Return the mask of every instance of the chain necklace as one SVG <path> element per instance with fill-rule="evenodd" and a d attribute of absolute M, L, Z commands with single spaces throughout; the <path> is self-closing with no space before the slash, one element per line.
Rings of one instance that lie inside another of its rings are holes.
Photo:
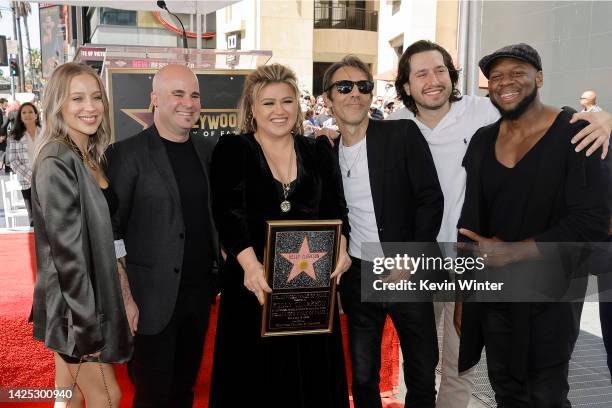
<path fill-rule="evenodd" d="M 97 165 L 93 159 L 90 156 L 88 152 L 83 152 L 70 137 L 67 137 L 68 141 L 72 150 L 78 155 L 79 155 L 82 160 L 84 164 L 91 168 L 92 170 L 96 170 L 97 169 Z"/>
<path fill-rule="evenodd" d="M 280 204 L 280 208 L 283 213 L 288 213 L 291 209 L 291 202 L 287 199 L 291 189 L 291 181 L 286 182 L 280 181 L 281 182 L 284 200 Z M 290 159 L 287 174 L 286 180 L 291 180 L 291 172 L 293 161 L 294 153 L 293 149 L 290 154 Z M 256 137 L 256 139 L 260 145 L 262 151 L 267 162 L 268 162 L 269 166 L 273 165 L 273 162 L 269 160 L 267 156 L 263 147 Z M 276 165 L 273 166 L 276 168 Z M 280 171 L 278 174 L 280 175 Z"/>
<path fill-rule="evenodd" d="M 359 148 L 357 153 L 354 159 L 353 158 L 353 162 L 349 167 L 349 164 L 347 160 L 344 152 L 344 145 L 342 145 L 343 148 L 340 148 L 340 150 L 343 160 L 345 164 L 348 168 L 346 176 L 349 178 L 351 177 L 351 172 L 356 163 L 357 162 L 360 155 L 362 149 L 365 144 L 365 137 L 364 137 Z"/>
<path fill-rule="evenodd" d="M 287 213 L 291 208 L 291 204 L 288 198 L 289 193 L 291 188 L 291 180 L 287 183 L 281 182 L 283 190 L 284 201 L 281 202 L 280 207 L 282 212 Z M 291 151 L 289 164 L 286 181 L 291 179 L 291 171 L 293 160 L 293 150 Z"/>
<path fill-rule="evenodd" d="M 283 189 L 284 201 L 281 202 L 280 207 L 282 212 L 286 212 L 290 211 L 291 207 L 291 203 L 290 202 L 287 198 L 291 188 L 291 184 L 290 183 L 288 184 L 282 183 Z"/>

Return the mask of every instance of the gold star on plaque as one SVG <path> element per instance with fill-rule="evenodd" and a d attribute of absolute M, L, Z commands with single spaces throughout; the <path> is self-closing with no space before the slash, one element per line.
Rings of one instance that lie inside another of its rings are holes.
<path fill-rule="evenodd" d="M 311 278 L 311 279 L 316 280 L 316 275 L 314 267 L 314 263 L 327 254 L 327 252 L 310 252 L 308 237 L 305 236 L 298 252 L 288 253 L 280 253 L 280 255 L 292 264 L 292 268 L 287 279 L 287 284 L 303 272 Z"/>

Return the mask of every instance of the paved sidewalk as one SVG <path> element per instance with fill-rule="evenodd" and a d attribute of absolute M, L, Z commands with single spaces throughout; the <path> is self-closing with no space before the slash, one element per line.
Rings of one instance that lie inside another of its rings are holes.
<path fill-rule="evenodd" d="M 599 317 L 599 305 L 597 301 L 590 301 L 584 303 L 583 311 L 581 321 L 581 330 L 596 337 L 600 343 L 601 341 L 601 327 Z M 403 373 L 400 369 L 400 375 L 399 394 L 395 397 L 399 400 L 403 402 L 406 392 L 405 385 L 403 379 Z M 467 408 L 489 408 L 490 406 L 482 402 L 473 396 Z M 439 388 L 440 376 L 438 373 L 436 376 L 436 387 Z M 609 377 L 601 376 L 598 380 L 609 382 Z M 580 405 L 586 408 L 591 406 L 595 407 L 599 407 L 599 405 L 595 405 L 585 404 L 587 405 Z M 402 364 L 403 360 L 402 356 L 400 354 L 400 364 Z"/>

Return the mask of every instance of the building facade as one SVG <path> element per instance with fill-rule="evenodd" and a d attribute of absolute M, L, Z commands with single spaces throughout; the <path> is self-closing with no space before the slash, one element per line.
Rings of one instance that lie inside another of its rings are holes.
<path fill-rule="evenodd" d="M 559 107 L 571 106 L 580 111 L 579 97 L 586 90 L 594 90 L 598 95 L 598 105 L 608 111 L 612 110 L 612 37 L 612 1 L 485 1 L 482 6 L 482 32 L 480 46 L 482 56 L 507 44 L 525 42 L 537 49 L 541 56 L 545 82 L 541 91 L 543 102 Z"/>
<path fill-rule="evenodd" d="M 141 45 L 167 47 L 182 47 L 181 28 L 177 21 L 168 13 L 162 10 L 158 12 L 144 11 L 122 10 L 105 7 L 87 7 L 83 14 L 83 43 L 114 45 Z M 203 29 L 202 40 L 202 48 L 216 48 L 216 17 L 214 12 L 205 16 L 201 16 Z M 188 34 L 188 45 L 192 48 L 196 46 L 196 15 L 177 14 L 183 23 Z"/>
<path fill-rule="evenodd" d="M 458 0 L 283 0 L 244 0 L 217 11 L 217 48 L 227 49 L 228 38 L 238 38 L 242 50 L 265 49 L 273 51 L 272 61 L 285 64 L 295 69 L 303 88 L 316 95 L 322 94 L 321 85 L 323 74 L 330 65 L 348 54 L 356 55 L 370 66 L 373 74 L 392 73 L 406 45 L 420 39 L 428 39 L 438 41 L 455 55 L 457 47 Z M 380 80 L 377 84 L 376 93 L 383 95 L 386 81 Z M 391 77 L 382 74 L 385 80 Z"/>
<path fill-rule="evenodd" d="M 405 45 L 422 38 L 439 41 L 455 55 L 456 51 L 458 0 L 242 0 L 202 17 L 203 32 L 202 48 L 226 50 L 272 50 L 271 62 L 285 63 L 297 72 L 301 88 L 316 95 L 322 94 L 321 85 L 323 74 L 330 65 L 348 54 L 356 55 L 369 65 L 374 75 L 394 70 Z M 81 22 L 82 30 L 71 29 L 74 38 L 67 40 L 71 45 L 67 61 L 72 58 L 77 48 L 76 44 L 181 47 L 182 43 L 177 22 L 166 12 L 120 10 L 104 7 L 70 7 L 70 14 L 80 16 L 69 18 L 69 25 Z M 194 15 L 179 14 L 187 32 L 195 31 L 196 23 Z M 376 93 L 384 92 L 385 81 L 377 81 Z M 188 41 L 191 48 L 196 46 L 196 39 L 191 35 Z"/>
<path fill-rule="evenodd" d="M 245 50 L 263 49 L 272 51 L 273 55 L 270 61 L 285 64 L 295 70 L 300 80 L 301 87 L 315 94 L 321 94 L 321 78 L 327 67 L 349 53 L 357 55 L 376 69 L 377 53 L 378 2 L 337 0 L 330 1 L 296 0 L 279 1 L 271 0 L 244 0 L 217 11 L 217 22 L 218 48 L 227 49 L 227 37 L 239 37 L 240 49 Z"/>

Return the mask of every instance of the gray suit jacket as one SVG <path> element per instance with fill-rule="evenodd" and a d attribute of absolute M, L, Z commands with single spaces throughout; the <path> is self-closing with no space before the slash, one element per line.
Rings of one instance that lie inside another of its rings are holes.
<path fill-rule="evenodd" d="M 59 142 L 52 142 L 42 150 L 33 174 L 32 191 L 32 207 L 36 245 L 37 269 L 33 308 L 34 338 L 44 341 L 49 349 L 74 357 L 78 357 L 102 350 L 100 359 L 105 362 L 125 362 L 131 358 L 132 340 L 125 312 L 117 269 L 109 210 L 104 196 L 96 181 L 85 167 L 79 157 L 67 146 Z"/>
<path fill-rule="evenodd" d="M 127 253 L 127 272 L 132 294 L 140 310 L 138 332 L 145 335 L 158 334 L 168 323 L 173 313 L 179 289 L 183 260 L 185 227 L 178 188 L 169 158 L 155 125 L 137 135 L 113 145 L 107 150 L 109 181 L 119 200 L 119 207 L 113 217 L 114 238 L 124 240 Z M 209 178 L 210 158 L 215 144 L 205 137 L 193 135 L 192 140 L 206 176 L 204 180 L 192 180 L 193 183 L 204 182 L 209 190 Z M 214 254 L 219 254 L 218 236 L 214 229 L 210 233 Z M 214 271 L 202 271 L 214 279 Z M 211 214 L 210 225 L 214 226 Z"/>

